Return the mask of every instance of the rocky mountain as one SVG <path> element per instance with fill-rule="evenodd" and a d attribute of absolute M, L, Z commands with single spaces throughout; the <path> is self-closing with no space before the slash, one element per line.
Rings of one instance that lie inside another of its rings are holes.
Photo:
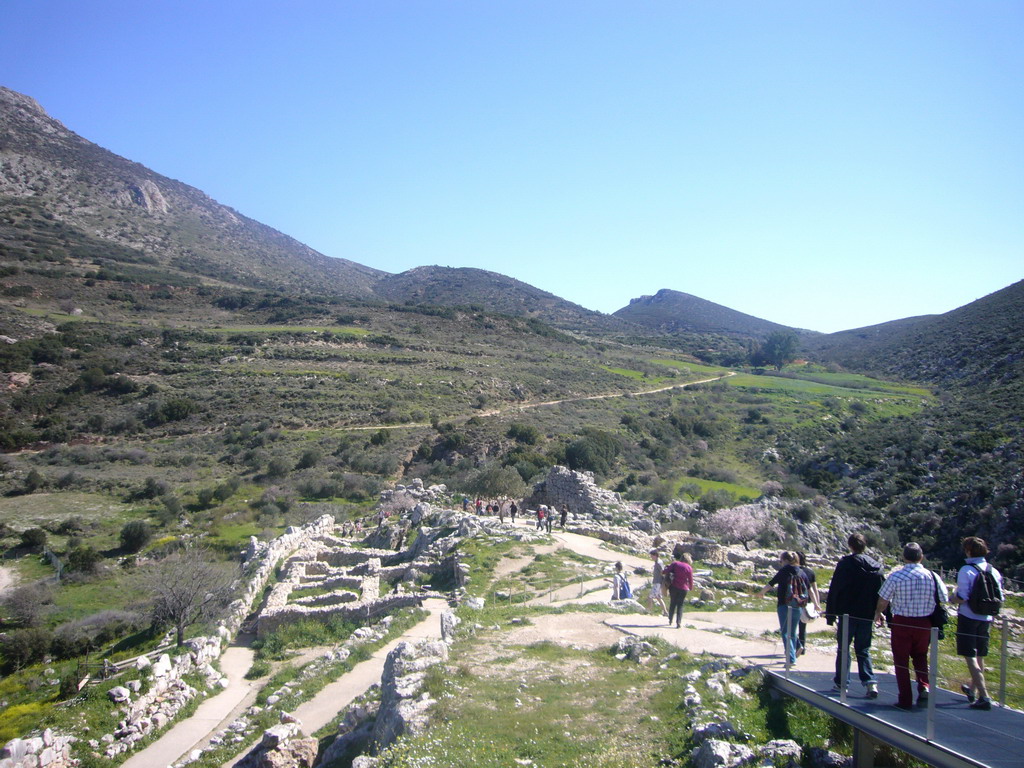
<path fill-rule="evenodd" d="M 793 330 L 786 326 L 761 319 L 686 293 L 668 289 L 662 289 L 652 296 L 643 296 L 631 300 L 629 305 L 616 311 L 613 316 L 659 332 L 678 333 L 721 334 L 752 338 L 762 338 L 774 331 Z"/>
<path fill-rule="evenodd" d="M 31 98 L 0 86 L 0 246 L 16 258 L 74 264 L 156 266 L 174 273 L 239 286 L 352 296 L 370 296 L 372 284 L 385 273 L 344 259 L 330 258 L 215 201 L 198 190 L 117 155 L 77 135 L 49 115 Z"/>

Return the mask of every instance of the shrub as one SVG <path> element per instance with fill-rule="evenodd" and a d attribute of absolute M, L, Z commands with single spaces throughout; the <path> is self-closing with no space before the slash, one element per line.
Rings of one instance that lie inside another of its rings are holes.
<path fill-rule="evenodd" d="M 42 548 L 47 543 L 47 536 L 46 531 L 41 528 L 30 528 L 22 532 L 20 538 L 21 545 L 27 548 Z"/>
<path fill-rule="evenodd" d="M 82 574 L 92 574 L 96 572 L 102 559 L 102 555 L 90 546 L 77 546 L 70 551 L 67 555 L 66 562 L 67 569 L 72 572 Z"/>
<path fill-rule="evenodd" d="M 311 468 L 317 465 L 323 459 L 323 451 L 317 447 L 311 447 L 303 451 L 297 463 L 295 468 L 299 470 Z"/>
<path fill-rule="evenodd" d="M 149 524 L 143 520 L 135 520 L 127 523 L 123 526 L 120 532 L 120 540 L 122 549 L 131 552 L 138 552 L 149 542 L 152 537 L 153 531 Z"/>
<path fill-rule="evenodd" d="M 793 517 L 803 523 L 809 523 L 813 521 L 815 516 L 815 509 L 813 504 L 804 501 L 803 503 L 797 504 L 792 510 Z"/>
<path fill-rule="evenodd" d="M 290 462 L 282 457 L 275 457 L 270 460 L 267 465 L 266 474 L 269 478 L 278 479 L 287 476 L 291 468 Z"/>
<path fill-rule="evenodd" d="M 589 470 L 597 474 L 605 475 L 609 472 L 621 449 L 619 441 L 609 433 L 594 429 L 589 429 L 584 431 L 584 436 L 569 444 L 566 449 L 565 460 L 569 468 L 575 470 Z"/>
<path fill-rule="evenodd" d="M 27 493 L 33 493 L 37 490 L 45 486 L 46 481 L 43 475 L 36 469 L 32 469 L 25 478 L 24 485 L 24 491 Z"/>
<path fill-rule="evenodd" d="M 49 630 L 38 627 L 32 627 L 9 632 L 0 638 L 0 651 L 3 655 L 5 668 L 9 672 L 17 670 L 35 663 L 41 662 L 49 652 L 52 636 Z"/>
<path fill-rule="evenodd" d="M 715 511 L 727 507 L 733 506 L 736 502 L 735 496 L 730 492 L 724 489 L 712 489 L 703 494 L 698 501 L 701 508 L 708 511 Z"/>
<path fill-rule="evenodd" d="M 17 587 L 4 594 L 3 603 L 9 618 L 24 627 L 34 626 L 41 622 L 45 607 L 53 603 L 52 587 L 42 582 Z"/>
<path fill-rule="evenodd" d="M 525 483 L 516 469 L 512 467 L 502 467 L 496 464 L 490 464 L 480 469 L 469 481 L 465 487 L 472 493 L 488 497 L 504 496 L 516 498 L 523 496 L 526 490 Z"/>
<path fill-rule="evenodd" d="M 533 445 L 539 441 L 540 433 L 536 426 L 514 423 L 509 426 L 507 433 L 508 437 L 524 444 Z"/>

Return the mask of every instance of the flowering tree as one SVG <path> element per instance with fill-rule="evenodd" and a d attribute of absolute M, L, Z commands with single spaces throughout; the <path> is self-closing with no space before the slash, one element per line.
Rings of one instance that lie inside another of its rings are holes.
<path fill-rule="evenodd" d="M 705 520 L 703 527 L 706 535 L 724 543 L 741 543 L 745 548 L 749 548 L 749 543 L 754 540 L 769 537 L 780 540 L 784 534 L 780 524 L 764 508 L 753 505 L 744 505 L 716 511 Z"/>

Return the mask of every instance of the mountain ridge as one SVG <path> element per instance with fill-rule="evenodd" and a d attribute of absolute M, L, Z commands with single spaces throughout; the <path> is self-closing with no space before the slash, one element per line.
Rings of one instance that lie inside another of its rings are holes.
<path fill-rule="evenodd" d="M 70 241 L 89 237 L 153 255 L 163 264 L 202 276 L 256 288 L 288 287 L 297 291 L 328 290 L 342 295 L 369 296 L 372 283 L 385 272 L 349 260 L 328 257 L 286 235 L 217 202 L 198 189 L 162 175 L 84 139 L 53 118 L 33 98 L 0 86 L 0 211 L 27 201 L 44 203 L 49 214 L 72 231 L 63 233 Z"/>

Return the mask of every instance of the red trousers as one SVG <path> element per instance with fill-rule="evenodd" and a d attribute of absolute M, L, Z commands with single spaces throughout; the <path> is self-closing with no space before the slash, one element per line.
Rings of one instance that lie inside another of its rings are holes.
<path fill-rule="evenodd" d="M 928 690 L 929 683 L 928 664 L 931 625 L 929 617 L 910 617 L 894 614 L 891 625 L 891 647 L 898 691 L 898 705 L 909 707 L 914 704 L 910 675 L 910 661 L 913 664 L 919 693 Z"/>

